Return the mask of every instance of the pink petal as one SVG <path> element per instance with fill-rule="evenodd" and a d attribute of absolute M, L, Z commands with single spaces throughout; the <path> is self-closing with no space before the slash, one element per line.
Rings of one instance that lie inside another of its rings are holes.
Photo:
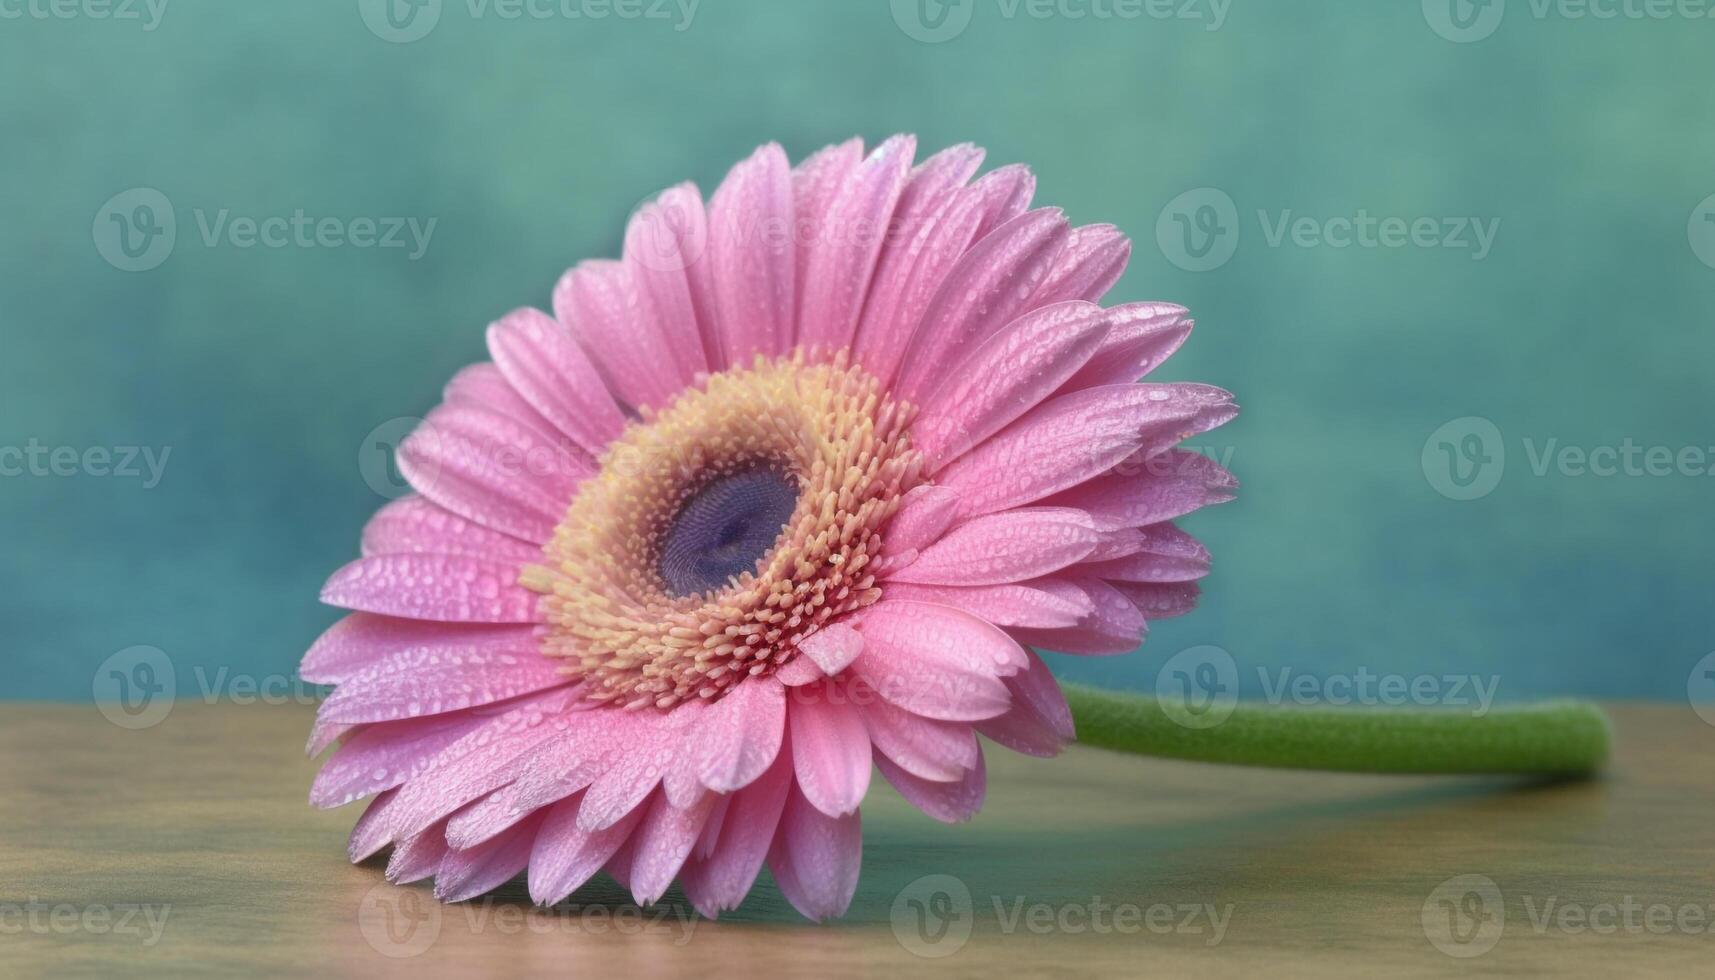
<path fill-rule="evenodd" d="M 436 897 L 447 903 L 460 902 L 488 892 L 519 874 L 527 866 L 542 815 L 538 813 L 527 818 L 498 837 L 470 849 L 450 851 L 442 862 L 434 884 Z"/>
<path fill-rule="evenodd" d="M 1238 412 L 1227 392 L 1206 386 L 1137 384 L 1087 389 L 1051 399 L 944 469 L 936 480 L 960 493 L 960 513 L 969 516 L 989 513 L 1029 503 L 1082 482 L 1106 470 L 1138 450 L 1154 447 L 1164 450 L 1177 441 L 1230 420 Z"/>
<path fill-rule="evenodd" d="M 681 390 L 694 384 L 698 376 L 709 371 L 698 320 L 698 312 L 685 266 L 671 260 L 663 262 L 660 249 L 663 238 L 672 245 L 677 259 L 678 237 L 662 232 L 663 226 L 683 219 L 663 209 L 679 206 L 674 200 L 645 203 L 631 218 L 625 234 L 623 262 L 640 300 L 640 331 L 661 347 L 652 349 L 666 357 L 661 368 L 671 366 L 674 386 Z"/>
<path fill-rule="evenodd" d="M 1072 228 L 1066 248 L 1031 302 L 1034 307 L 1069 300 L 1098 301 L 1123 275 L 1131 253 L 1131 242 L 1112 225 L 1101 224 Z"/>
<path fill-rule="evenodd" d="M 1116 582 L 1112 586 L 1131 601 L 1148 620 L 1163 619 L 1187 614 L 1195 608 L 1201 589 L 1195 582 L 1151 584 Z"/>
<path fill-rule="evenodd" d="M 816 682 L 828 676 L 814 661 L 807 657 L 794 657 L 774 672 L 773 678 L 786 688 L 794 688 Z"/>
<path fill-rule="evenodd" d="M 976 517 L 952 529 L 922 551 L 916 561 L 904 569 L 890 573 L 887 581 L 920 584 L 978 586 L 1015 582 L 1046 575 L 1077 562 L 1090 553 L 1100 539 L 1093 522 L 1085 513 L 1067 508 L 1034 507 Z"/>
<path fill-rule="evenodd" d="M 426 769 L 435 756 L 482 724 L 483 718 L 470 712 L 454 716 L 413 719 L 397 723 L 367 726 L 339 747 L 316 775 L 310 794 L 311 805 L 323 808 L 337 807 L 366 796 L 378 794 L 403 784 Z"/>
<path fill-rule="evenodd" d="M 318 719 L 312 726 L 312 730 L 306 744 L 306 755 L 312 757 L 316 756 L 339 740 L 360 729 L 364 726 L 323 721 Z"/>
<path fill-rule="evenodd" d="M 669 724 L 655 724 L 646 729 L 644 735 L 613 759 L 614 764 L 594 780 L 584 795 L 578 818 L 580 828 L 595 831 L 615 824 L 628 813 L 640 807 L 673 765 L 676 754 L 683 749 L 678 731 Z"/>
<path fill-rule="evenodd" d="M 612 826 L 593 832 L 580 829 L 576 820 L 581 799 L 572 797 L 548 809 L 536 837 L 529 859 L 529 888 L 532 899 L 540 905 L 555 905 L 587 882 L 630 838 L 644 812 L 641 808 L 632 811 Z"/>
<path fill-rule="evenodd" d="M 1025 754 L 1043 757 L 1054 756 L 1075 734 L 1071 713 L 1059 685 L 1045 664 L 1032 651 L 1030 668 L 1006 679 L 1013 696 L 1013 706 L 1006 714 L 976 724 L 978 732 L 1002 745 Z"/>
<path fill-rule="evenodd" d="M 797 650 L 817 665 L 825 675 L 832 676 L 839 674 L 858 656 L 862 648 L 862 636 L 850 626 L 842 622 L 833 622 L 798 642 Z"/>
<path fill-rule="evenodd" d="M 752 782 L 764 773 L 780 750 L 785 724 L 785 689 L 779 684 L 753 679 L 738 685 L 706 712 L 699 733 L 697 771 L 704 784 L 716 792 L 733 792 Z"/>
<path fill-rule="evenodd" d="M 855 891 L 861 866 L 862 850 L 861 820 L 857 811 L 838 817 L 828 816 L 809 803 L 802 793 L 794 792 L 789 795 L 769 862 L 777 883 L 790 903 L 806 917 L 816 921 L 844 914 Z"/>
<path fill-rule="evenodd" d="M 469 849 L 490 840 L 509 829 L 535 809 L 518 809 L 513 806 L 511 800 L 512 783 L 497 789 L 460 809 L 445 822 L 445 835 L 450 848 L 460 850 Z"/>
<path fill-rule="evenodd" d="M 633 850 L 630 885 L 635 901 L 641 905 L 653 904 L 663 895 L 681 869 L 698 839 L 717 799 L 712 794 L 706 794 L 689 808 L 681 809 L 672 805 L 663 794 L 657 794 L 633 837 Z"/>
<path fill-rule="evenodd" d="M 890 553 L 918 550 L 934 542 L 951 526 L 957 512 L 958 494 L 950 489 L 932 484 L 921 484 L 906 493 L 883 535 Z"/>
<path fill-rule="evenodd" d="M 790 696 L 787 714 L 796 778 L 801 791 L 816 807 L 832 817 L 856 811 L 868 788 L 871 765 L 870 743 L 859 708 L 851 703 L 849 693 L 832 682 L 824 682 L 794 690 Z"/>
<path fill-rule="evenodd" d="M 1112 328 L 1102 346 L 1084 367 L 1065 384 L 1064 390 L 1119 384 L 1128 384 L 1150 373 L 1176 351 L 1190 334 L 1194 322 L 1185 317 L 1185 309 L 1171 304 L 1138 303 L 1114 307 L 1108 311 Z"/>
<path fill-rule="evenodd" d="M 362 532 L 361 547 L 363 556 L 403 553 L 431 553 L 468 555 L 523 564 L 540 560 L 541 550 L 539 546 L 481 526 L 456 515 L 419 496 L 410 495 L 386 504 L 368 521 Z"/>
<path fill-rule="evenodd" d="M 696 185 L 686 182 L 668 189 L 640 209 L 627 233 L 624 261 L 656 315 L 666 325 L 669 336 L 681 336 L 688 347 L 694 348 L 709 371 L 720 371 L 724 366 L 711 262 L 707 261 L 710 231 L 703 201 Z M 680 323 L 671 319 L 685 314 L 684 301 L 688 300 L 690 318 Z M 692 367 L 697 362 L 693 351 L 687 351 Z"/>
<path fill-rule="evenodd" d="M 515 311 L 488 327 L 487 341 L 490 354 L 508 382 L 532 408 L 575 444 L 592 455 L 599 455 L 624 426 L 624 418 L 596 368 L 566 326 L 541 311 L 526 308 Z"/>
<path fill-rule="evenodd" d="M 489 362 L 477 362 L 459 370 L 443 388 L 442 401 L 447 405 L 481 410 L 500 414 L 526 426 L 543 437 L 552 437 L 558 432 L 552 423 L 532 406 L 508 380 L 496 364 Z"/>
<path fill-rule="evenodd" d="M 1023 650 L 1000 629 L 960 610 L 930 603 L 884 599 L 865 610 L 858 626 L 866 646 L 851 668 L 883 698 L 914 713 L 939 720 L 972 721 L 1004 713 L 1011 699 L 1000 677 L 1025 667 Z"/>
<path fill-rule="evenodd" d="M 945 375 L 923 403 L 912 431 L 913 445 L 934 462 L 949 461 L 995 433 L 1052 394 L 1096 352 L 1109 327 L 1101 308 L 1084 302 L 1066 302 L 1038 309 L 1023 315 L 986 340 Z"/>
<path fill-rule="evenodd" d="M 1123 462 L 1111 473 L 1052 496 L 1046 503 L 1079 508 L 1090 514 L 1100 530 L 1109 531 L 1160 523 L 1233 499 L 1237 481 L 1217 463 L 1201 453 L 1184 450 L 1170 450 L 1143 461 L 1137 472 Z"/>
<path fill-rule="evenodd" d="M 883 246 L 854 345 L 857 361 L 883 382 L 890 380 L 923 313 L 950 271 L 973 242 L 984 214 L 985 197 L 975 191 L 958 187 L 980 161 L 980 151 L 974 151 L 975 159 L 950 157 L 931 169 L 927 163 L 908 183 L 897 206 L 895 228 Z M 945 155 L 939 155 L 929 163 L 937 163 Z"/>
<path fill-rule="evenodd" d="M 1141 644 L 1147 631 L 1147 622 L 1132 603 L 1105 581 L 1093 578 L 1078 578 L 1075 584 L 1095 602 L 1095 611 L 1076 627 L 1052 630 L 1018 629 L 1012 631 L 1017 638 L 1033 646 L 1065 653 L 1092 655 L 1109 655 L 1133 652 Z"/>
<path fill-rule="evenodd" d="M 391 812 L 396 805 L 397 792 L 390 790 L 380 794 L 368 804 L 364 813 L 354 825 L 348 843 L 348 856 L 351 863 L 359 863 L 379 852 L 395 839 L 391 826 Z"/>
<path fill-rule="evenodd" d="M 387 615 L 444 622 L 529 623 L 539 621 L 536 594 L 516 584 L 516 566 L 464 556 L 446 555 L 400 554 L 357 559 L 336 571 L 323 588 L 321 600 L 332 606 Z"/>
<path fill-rule="evenodd" d="M 1065 219 L 1057 209 L 1044 209 L 1018 216 L 976 243 L 950 272 L 931 301 L 912 339 L 891 394 L 896 398 L 919 402 L 940 383 L 949 363 L 1026 310 L 1029 296 L 1037 289 L 1065 243 L 1068 232 Z"/>
<path fill-rule="evenodd" d="M 982 586 L 959 586 L 921 585 L 903 582 L 888 582 L 884 591 L 889 598 L 914 600 L 941 604 L 964 610 L 998 626 L 1051 628 L 1071 626 L 1093 611 L 1093 604 L 1079 590 L 1070 596 L 1046 590 L 1031 582 L 1024 582 Z"/>
<path fill-rule="evenodd" d="M 710 256 L 723 333 L 724 363 L 730 367 L 749 364 L 754 355 L 777 356 L 786 350 L 792 339 L 796 298 L 793 200 L 790 167 L 782 147 L 772 143 L 759 148 L 750 158 L 734 167 L 713 196 L 709 208 Z"/>
<path fill-rule="evenodd" d="M 399 789 L 392 824 L 399 837 L 417 833 L 461 807 L 510 782 L 524 761 L 541 745 L 566 736 L 568 727 L 564 714 L 575 694 L 571 688 L 560 688 L 527 697 L 499 715 L 486 718 L 483 724 L 442 751 Z"/>
<path fill-rule="evenodd" d="M 695 700 L 676 705 L 668 714 L 667 721 L 675 732 L 674 738 L 679 746 L 662 781 L 663 789 L 669 802 L 678 809 L 687 809 L 710 793 L 702 784 L 697 771 L 698 761 L 695 752 L 687 750 L 701 729 L 705 712 L 713 705 L 708 701 Z"/>
<path fill-rule="evenodd" d="M 808 349 L 838 350 L 851 345 L 879 254 L 889 232 L 890 221 L 908 177 L 915 148 L 914 136 L 895 136 L 881 145 L 840 187 L 812 232 L 805 276 L 801 280 L 801 309 L 797 344 Z"/>
<path fill-rule="evenodd" d="M 322 634 L 305 655 L 300 666 L 300 675 L 311 683 L 334 684 L 393 654 L 417 646 L 450 642 L 501 642 L 514 638 L 521 628 L 515 625 L 453 624 L 401 618 L 360 612 L 347 615 Z"/>
<path fill-rule="evenodd" d="M 1137 553 L 1109 561 L 1086 564 L 1080 567 L 1079 572 L 1111 580 L 1150 583 L 1164 583 L 1192 581 L 1206 576 L 1210 569 L 1210 555 L 1206 548 L 1193 537 L 1169 524 L 1159 524 L 1142 530 L 1141 550 Z"/>
<path fill-rule="evenodd" d="M 913 806 L 932 818 L 945 823 L 961 823 L 969 820 L 979 811 L 986 796 L 986 769 L 979 753 L 977 764 L 956 781 L 942 782 L 926 780 L 912 774 L 884 757 L 877 759 L 877 767 L 890 784 Z"/>
<path fill-rule="evenodd" d="M 533 630 L 526 626 L 507 639 L 470 643 L 441 643 L 412 648 L 393 655 L 343 681 L 319 709 L 328 720 L 348 722 L 378 722 L 445 713 L 504 700 L 573 681 L 560 670 L 564 662 L 545 656 L 537 648 Z"/>
<path fill-rule="evenodd" d="M 792 170 L 793 210 L 796 227 L 795 281 L 809 288 L 812 284 L 808 274 L 811 258 L 824 236 L 829 208 L 851 174 L 864 160 L 863 140 L 855 137 L 842 143 L 827 146 L 805 158 Z M 797 296 L 800 316 L 798 331 L 802 331 L 802 311 L 805 304 L 804 289 Z"/>
<path fill-rule="evenodd" d="M 388 881 L 401 885 L 423 880 L 435 874 L 444 860 L 449 850 L 444 833 L 444 824 L 439 824 L 402 840 L 395 847 L 389 859 L 385 874 Z"/>
<path fill-rule="evenodd" d="M 980 167 L 985 155 L 983 148 L 969 142 L 948 147 L 938 152 L 915 167 L 911 174 L 901 200 L 902 218 L 921 213 L 917 206 L 929 200 L 943 197 L 964 186 Z"/>
<path fill-rule="evenodd" d="M 962 723 L 939 721 L 919 716 L 881 700 L 870 700 L 862 706 L 863 721 L 876 750 L 900 767 L 924 779 L 936 781 L 950 781 L 960 779 L 964 772 L 978 763 L 978 748 L 970 725 Z"/>
<path fill-rule="evenodd" d="M 590 786 L 596 779 L 613 768 L 618 758 L 652 738 L 663 725 L 653 712 L 630 712 L 610 707 L 596 707 L 580 711 L 564 735 L 540 749 L 524 767 L 506 793 L 506 801 L 514 814 L 559 801 Z"/>
<path fill-rule="evenodd" d="M 1036 190 L 1036 177 L 1027 165 L 1009 164 L 986 174 L 973 185 L 973 191 L 983 200 L 983 222 L 978 226 L 977 236 L 979 240 L 1027 211 Z"/>
<path fill-rule="evenodd" d="M 663 407 L 681 388 L 667 342 L 644 309 L 639 288 L 622 262 L 590 259 L 568 271 L 556 287 L 553 302 L 556 318 L 568 326 L 609 387 L 623 401 L 635 407 Z"/>
<path fill-rule="evenodd" d="M 705 856 L 691 860 L 683 870 L 682 881 L 687 895 L 702 915 L 712 917 L 720 911 L 737 907 L 749 891 L 774 839 L 792 782 L 792 765 L 787 753 L 781 753 L 766 772 L 749 785 L 735 793 L 723 820 L 718 841 Z"/>
<path fill-rule="evenodd" d="M 502 415 L 457 405 L 444 405 L 431 412 L 425 421 L 400 444 L 396 459 L 401 473 L 420 494 L 447 510 L 483 526 L 532 543 L 546 541 L 573 495 L 578 481 L 593 472 L 594 463 L 569 443 L 553 444 L 533 428 Z"/>

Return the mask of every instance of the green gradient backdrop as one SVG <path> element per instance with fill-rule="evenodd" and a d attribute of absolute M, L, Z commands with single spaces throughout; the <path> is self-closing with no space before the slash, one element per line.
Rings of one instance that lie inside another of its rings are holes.
<path fill-rule="evenodd" d="M 1253 695 L 1257 668 L 1499 675 L 1502 698 L 1556 692 L 1684 698 L 1690 666 L 1712 649 L 1712 477 L 1535 476 L 1524 444 L 1712 446 L 1715 276 L 1688 239 L 1694 211 L 1715 189 L 1715 102 L 1708 83 L 1715 20 L 1571 19 L 1515 0 L 1491 38 L 1461 45 L 1438 35 L 1420 3 L 1233 2 L 1217 31 L 1203 2 L 1197 19 L 1036 17 L 1001 0 L 949 4 L 970 25 L 948 43 L 924 44 L 902 31 L 887 0 L 702 1 L 692 21 L 501 18 L 449 0 L 433 33 L 411 44 L 388 44 L 365 27 L 356 0 L 170 0 L 160 23 L 32 16 L 19 0 L 1 6 L 0 70 L 0 445 L 172 447 L 161 483 L 89 475 L 0 477 L 0 614 L 8 696 L 86 698 L 100 661 L 134 643 L 164 648 L 189 686 L 196 667 L 260 676 L 290 673 L 300 652 L 335 615 L 314 602 L 323 575 L 353 555 L 360 523 L 381 501 L 359 474 L 359 444 L 379 422 L 425 411 L 457 367 L 482 356 L 482 326 L 514 305 L 543 304 L 558 273 L 581 257 L 615 254 L 625 216 L 640 198 L 686 177 L 707 189 L 756 143 L 778 138 L 795 157 L 846 136 L 915 131 L 928 149 L 967 139 L 1038 170 L 1041 202 L 1062 205 L 1076 222 L 1114 221 L 1139 243 L 1130 271 L 1109 299 L 1171 298 L 1195 309 L 1200 328 L 1165 373 L 1234 389 L 1246 413 L 1206 443 L 1231 455 L 1243 497 L 1190 522 L 1218 556 L 1201 610 L 1158 625 L 1140 655 L 1056 665 L 1082 679 L 1148 689 L 1165 657 L 1199 643 L 1231 650 Z M 435 218 L 430 249 L 416 262 L 399 249 L 208 247 L 195 214 Z M 1271 246 L 1259 216 L 1354 217 L 1360 208 L 1375 216 L 1500 219 L 1494 249 Z M 132 187 L 159 188 L 177 211 L 178 245 L 158 269 L 119 272 L 96 251 L 91 224 L 103 202 Z M 1467 502 L 1438 494 L 1419 459 L 1431 431 L 1463 415 L 1493 420 L 1509 457 L 1494 492 Z M 1157 246 L 1156 223 L 1176 195 L 1208 185 L 1236 202 L 1238 251 L 1218 270 L 1185 272 Z"/>

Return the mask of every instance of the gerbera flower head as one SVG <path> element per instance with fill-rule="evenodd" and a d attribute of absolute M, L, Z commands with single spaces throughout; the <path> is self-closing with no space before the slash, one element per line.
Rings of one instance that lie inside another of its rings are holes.
<path fill-rule="evenodd" d="M 1074 733 L 1064 698 L 1033 647 L 1078 654 L 1126 653 L 1141 643 L 1149 620 L 1189 611 L 1210 556 L 1172 521 L 1230 496 L 1234 482 L 1218 464 L 1176 446 L 1237 413 L 1228 393 L 1205 385 L 1138 383 L 1182 343 L 1192 326 L 1183 308 L 1159 303 L 1097 305 L 1125 268 L 1130 244 L 1111 225 L 1070 226 L 1058 209 L 1031 209 L 1035 180 L 1025 167 L 1003 167 L 975 179 L 982 151 L 958 145 L 913 166 L 914 139 L 897 135 L 866 155 L 855 139 L 792 165 L 769 144 L 734 168 L 707 204 L 690 184 L 668 190 L 632 217 L 621 261 L 585 261 L 560 280 L 550 313 L 520 309 L 489 327 L 490 360 L 460 372 L 397 458 L 415 493 L 384 506 L 363 531 L 362 557 L 331 576 L 322 599 L 351 611 L 307 652 L 302 675 L 337 687 L 321 707 L 310 751 L 340 742 L 311 790 L 317 806 L 372 798 L 351 836 L 353 861 L 392 847 L 387 876 L 400 883 L 432 877 L 442 900 L 472 898 L 526 870 L 532 898 L 553 904 L 603 870 L 650 903 L 675 881 L 706 916 L 739 905 L 766 862 L 786 899 L 814 920 L 843 913 L 856 887 L 861 852 L 860 811 L 874 769 L 923 813 L 951 823 L 976 814 L 986 791 L 981 736 L 1013 751 L 1052 756 Z"/>

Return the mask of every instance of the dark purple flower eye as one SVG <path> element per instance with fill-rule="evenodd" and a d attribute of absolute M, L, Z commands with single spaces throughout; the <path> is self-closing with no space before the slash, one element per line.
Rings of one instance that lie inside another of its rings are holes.
<path fill-rule="evenodd" d="M 663 536 L 658 568 L 671 596 L 681 598 L 720 589 L 736 576 L 756 570 L 757 562 L 770 551 L 798 505 L 799 490 L 796 479 L 771 467 L 760 466 L 716 479 L 695 493 L 675 517 Z"/>

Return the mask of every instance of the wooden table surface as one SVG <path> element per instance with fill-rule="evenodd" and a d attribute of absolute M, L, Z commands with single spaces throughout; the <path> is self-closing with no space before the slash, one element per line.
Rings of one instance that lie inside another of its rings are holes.
<path fill-rule="evenodd" d="M 1049 762 L 992 752 L 988 806 L 972 824 L 946 828 L 910 811 L 881 783 L 866 806 L 864 878 L 847 919 L 818 927 L 798 921 L 765 877 L 743 909 L 717 922 L 698 920 L 676 890 L 659 907 L 638 911 L 605 879 L 552 910 L 535 910 L 518 881 L 481 901 L 439 907 L 422 887 L 385 884 L 379 860 L 353 867 L 344 860 L 345 836 L 358 810 L 315 811 L 304 802 L 315 765 L 300 755 L 311 706 L 180 703 L 154 728 L 123 730 L 88 705 L 0 705 L 0 974 L 134 976 L 289 974 L 332 976 L 735 976 L 897 974 L 1107 976 L 1153 973 L 1222 975 L 1695 974 L 1715 963 L 1715 730 L 1686 706 L 1615 706 L 1618 748 L 1609 774 L 1597 782 L 1533 785 L 1482 779 L 1359 776 L 1266 771 L 1139 759 L 1077 748 Z"/>

